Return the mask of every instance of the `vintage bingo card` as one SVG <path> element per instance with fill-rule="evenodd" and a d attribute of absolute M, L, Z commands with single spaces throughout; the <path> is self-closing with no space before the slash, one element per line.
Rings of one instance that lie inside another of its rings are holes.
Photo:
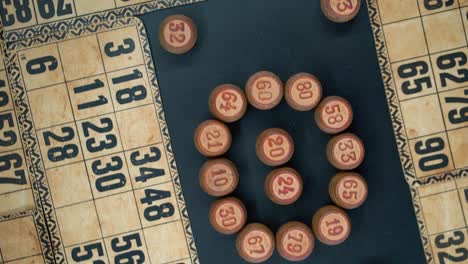
<path fill-rule="evenodd" d="M 428 263 L 468 263 L 467 225 L 468 207 L 468 60 L 467 30 L 468 24 L 468 0 L 368 0 L 369 15 L 371 20 L 377 50 L 398 148 L 405 176 L 410 185 L 415 210 Z"/>
<path fill-rule="evenodd" d="M 2 235 L 2 239 L 0 239 L 0 264 L 54 264 L 52 251 L 49 245 L 49 240 L 47 231 L 41 214 L 37 211 L 27 211 L 6 217 L 0 217 L 0 234 Z"/>
<path fill-rule="evenodd" d="M 424 249 L 428 263 L 446 264 L 451 263 L 468 263 L 468 177 L 423 186 L 412 190 L 413 199 L 415 210 L 418 220 L 418 224 L 420 228 Z"/>
<path fill-rule="evenodd" d="M 5 38 L 7 42 L 28 38 L 32 36 L 50 32 L 63 31 L 74 27 L 86 25 L 97 21 L 114 19 L 126 16 L 132 16 L 160 9 L 186 4 L 198 2 L 204 0 L 0 0 L 0 19 L 5 30 Z"/>
<path fill-rule="evenodd" d="M 0 65 L 0 217 L 18 212 L 34 209 L 35 205 L 27 163 L 25 154 L 22 147 L 20 130 L 13 105 L 13 100 L 10 93 L 9 83 L 7 79 L 6 73 L 2 58 Z"/>
<path fill-rule="evenodd" d="M 35 163 L 36 178 L 45 177 L 44 186 L 50 194 L 44 204 L 46 211 L 52 210 L 53 214 L 46 216 L 51 234 L 59 240 L 51 242 L 55 245 L 55 258 L 58 263 L 161 263 L 197 263 L 198 259 L 168 133 L 153 64 L 143 25 L 137 18 L 124 18 L 117 20 L 107 21 L 72 30 L 8 44 L 7 71 L 12 82 L 14 95 L 24 102 L 28 120 L 34 124 L 27 132 L 37 144 L 27 146 L 26 152 L 41 157 L 41 162 Z"/>
<path fill-rule="evenodd" d="M 431 182 L 460 177 L 467 172 L 468 164 L 468 47 L 467 43 L 468 11 L 468 0 L 368 0 L 369 11 L 378 55 L 399 151 L 406 178 L 412 186 L 424 185 Z"/>

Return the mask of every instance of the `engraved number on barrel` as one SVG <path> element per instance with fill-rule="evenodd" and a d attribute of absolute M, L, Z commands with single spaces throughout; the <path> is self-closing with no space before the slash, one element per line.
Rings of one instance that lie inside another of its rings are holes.
<path fill-rule="evenodd" d="M 152 189 L 144 189 L 145 197 L 141 198 L 140 201 L 143 204 L 147 204 L 148 206 L 144 211 L 144 216 L 147 221 L 154 221 L 174 215 L 175 209 L 172 203 L 168 202 L 164 202 L 160 204 L 157 204 L 158 201 L 167 199 L 171 197 L 171 192 L 167 191 Z"/>
<path fill-rule="evenodd" d="M 439 75 L 441 82 L 442 87 L 447 87 L 449 81 L 456 83 L 464 83 L 468 81 L 468 70 L 466 66 L 468 62 L 467 55 L 463 52 L 455 52 L 449 54 L 443 55 L 437 58 L 437 64 L 438 68 L 442 71 Z M 456 70 L 456 74 L 446 72 L 442 72 L 445 70 Z"/>
<path fill-rule="evenodd" d="M 229 206 L 226 208 L 221 208 L 219 211 L 219 215 L 222 219 L 222 225 L 225 227 L 231 227 L 236 225 L 237 224 L 237 220 L 235 216 L 234 206 Z"/>
<path fill-rule="evenodd" d="M 18 154 L 14 153 L 15 154 L 9 154 L 0 156 L 0 173 L 3 174 L 7 171 L 9 171 L 13 166 L 14 170 L 22 167 L 23 163 L 22 157 Z M 27 183 L 26 180 L 26 175 L 24 170 L 20 169 L 14 171 L 14 177 L 16 178 L 6 177 L 2 177 L 5 175 L 0 175 L 0 184 L 9 184 L 24 185 Z"/>
<path fill-rule="evenodd" d="M 296 237 L 292 234 L 288 234 L 287 239 L 288 241 L 292 241 L 291 242 L 287 244 L 287 250 L 294 253 L 300 253 L 303 249 L 303 248 L 302 244 L 304 240 L 304 236 L 302 233 L 298 233 Z"/>
<path fill-rule="evenodd" d="M 122 159 L 118 156 L 111 157 L 111 162 L 107 163 L 103 165 L 101 160 L 95 160 L 91 165 L 92 170 L 94 174 L 98 176 L 95 184 L 96 188 L 99 192 L 103 192 L 117 189 L 125 186 L 126 182 L 126 178 L 124 174 L 120 173 L 111 173 L 109 172 L 120 171 L 123 167 L 123 163 Z"/>
<path fill-rule="evenodd" d="M 325 113 L 333 116 L 329 116 L 327 122 L 332 125 L 343 121 L 344 119 L 343 115 L 340 113 L 341 111 L 340 105 L 336 104 L 328 106 L 325 107 Z"/>
<path fill-rule="evenodd" d="M 351 161 L 356 161 L 357 159 L 356 153 L 354 150 L 354 145 L 352 140 L 350 139 L 348 140 L 339 142 L 338 146 L 339 150 L 345 152 L 346 150 L 346 153 L 341 154 L 340 158 L 342 162 L 347 163 L 348 163 Z"/>
<path fill-rule="evenodd" d="M 343 198 L 348 199 L 353 199 L 357 200 L 358 198 L 357 194 L 358 195 L 357 191 L 352 191 L 357 189 L 359 185 L 357 181 L 353 179 L 348 179 L 343 182 L 343 186 L 346 190 L 345 189 L 342 193 Z"/>
<path fill-rule="evenodd" d="M 111 240 L 111 245 L 112 251 L 116 253 L 114 259 L 114 263 L 119 264 L 128 264 L 132 263 L 135 264 L 139 264 L 144 263 L 145 259 L 145 253 L 141 250 L 131 248 L 137 248 L 143 246 L 141 238 L 138 232 L 133 234 L 126 235 L 121 238 L 115 238 Z"/>
<path fill-rule="evenodd" d="M 160 161 L 161 157 L 162 157 L 160 149 L 156 147 L 150 147 L 148 153 L 141 154 L 141 151 L 135 151 L 131 153 L 130 158 L 131 163 L 135 166 L 142 166 L 139 169 L 140 173 L 141 174 L 134 179 L 138 182 L 145 182 L 150 179 L 159 177 L 165 175 L 165 169 L 161 168 L 142 167 L 147 164 Z"/>
<path fill-rule="evenodd" d="M 448 157 L 443 153 L 436 153 L 442 151 L 445 147 L 445 143 L 443 139 L 439 137 L 434 137 L 436 138 L 432 138 L 422 141 L 418 141 L 415 145 L 415 149 L 416 153 L 423 156 L 419 161 L 418 165 L 421 170 L 425 172 L 443 168 L 447 167 L 449 163 Z"/>
<path fill-rule="evenodd" d="M 297 84 L 296 89 L 299 93 L 299 98 L 303 100 L 312 98 L 314 94 L 313 95 L 312 88 L 312 83 L 309 81 L 304 81 L 306 82 L 301 82 Z"/>
<path fill-rule="evenodd" d="M 349 9 L 350 10 L 351 10 L 355 7 L 354 6 L 352 2 L 352 0 L 345 0 L 344 2 L 340 1 L 338 2 L 336 8 L 337 6 L 337 8 L 340 12 L 344 12 Z"/>
<path fill-rule="evenodd" d="M 284 147 L 283 146 L 284 140 L 285 140 L 283 136 L 277 136 L 275 140 L 271 137 L 267 138 L 267 142 L 269 147 L 271 148 L 269 152 L 269 155 L 274 158 L 278 158 L 284 155 L 285 153 L 286 152 Z"/>
<path fill-rule="evenodd" d="M 208 141 L 208 149 L 210 149 L 223 146 L 223 143 L 217 140 L 218 139 L 221 137 L 221 132 L 217 129 L 213 129 L 213 131 L 211 132 L 207 132 L 206 134 L 206 138 Z"/>
<path fill-rule="evenodd" d="M 226 103 L 221 103 L 220 108 L 221 109 L 226 111 L 230 111 L 232 109 L 236 110 L 238 108 L 232 103 L 235 103 L 237 100 L 238 99 L 236 94 L 228 91 L 226 91 L 221 93 L 221 99 Z"/>
<path fill-rule="evenodd" d="M 178 23 L 172 22 L 169 25 L 169 30 L 171 31 L 169 41 L 172 43 L 176 42 L 181 43 L 185 42 L 186 38 L 185 33 L 184 35 L 185 27 L 185 23 L 183 22 Z M 181 33 L 177 34 L 175 33 L 178 32 L 181 31 Z"/>
<path fill-rule="evenodd" d="M 440 264 L 446 264 L 454 262 L 460 262 L 464 261 L 468 259 L 468 249 L 459 245 L 462 245 L 465 241 L 465 237 L 463 231 L 454 231 L 452 235 L 448 238 L 445 234 L 441 234 L 435 237 L 435 244 L 437 248 L 441 249 L 445 249 L 449 248 L 453 246 L 461 246 L 455 249 L 455 254 L 450 254 L 446 252 L 440 252 L 437 254 L 438 258 Z"/>
<path fill-rule="evenodd" d="M 210 174 L 213 180 L 213 184 L 217 187 L 219 188 L 225 186 L 229 181 L 227 171 L 224 169 L 215 169 L 217 170 L 212 170 L 211 169 Z"/>
<path fill-rule="evenodd" d="M 453 109 L 448 112 L 449 121 L 453 124 L 458 124 L 466 122 L 468 122 L 468 89 L 465 89 L 464 92 L 465 97 L 446 97 L 444 101 L 448 104 L 463 104 L 462 108 L 457 108 Z"/>
<path fill-rule="evenodd" d="M 327 221 L 325 222 L 326 226 L 328 229 L 327 231 L 330 236 L 338 236 L 342 234 L 344 230 L 344 228 L 341 223 L 339 219 L 335 219 L 332 221 Z"/>
<path fill-rule="evenodd" d="M 279 194 L 284 196 L 291 192 L 294 192 L 296 188 L 292 187 L 294 183 L 294 178 L 290 176 L 285 177 L 281 176 L 279 176 L 278 179 L 278 185 L 282 187 L 282 188 L 278 190 Z"/>
<path fill-rule="evenodd" d="M 59 16 L 57 17 L 68 15 L 73 13 L 72 4 L 69 3 L 65 4 L 65 0 L 37 0 L 37 3 L 39 11 L 41 17 L 45 19 L 50 19 L 56 16 Z"/>
<path fill-rule="evenodd" d="M 102 140 L 97 143 L 95 138 L 90 138 L 86 140 L 86 147 L 89 152 L 98 152 L 107 149 L 111 149 L 117 145 L 117 137 L 113 134 L 109 133 L 105 135 L 106 140 Z M 100 126 L 95 125 L 88 121 L 83 123 L 82 125 L 85 137 L 90 137 L 90 131 L 94 131 L 100 133 L 105 133 L 110 132 L 113 128 L 113 121 L 109 118 L 100 118 Z"/>
<path fill-rule="evenodd" d="M 446 7 L 452 6 L 455 2 L 455 0 L 424 0 L 424 7 L 428 10 L 435 10 L 441 8 L 445 6 Z"/>
<path fill-rule="evenodd" d="M 254 254 L 261 254 L 265 253 L 265 248 L 263 244 L 262 245 L 263 240 L 261 236 L 254 236 L 250 238 L 249 238 L 247 242 L 252 247 L 248 249 L 251 255 Z"/>
<path fill-rule="evenodd" d="M 270 81 L 266 80 L 264 81 L 258 81 L 256 84 L 256 88 L 259 90 L 258 97 L 259 100 L 264 101 L 270 100 L 273 98 L 273 94 L 269 89 L 273 88 L 272 87 L 272 83 Z"/>
<path fill-rule="evenodd" d="M 74 158 L 78 155 L 79 151 L 78 146 L 72 143 L 70 144 L 65 144 L 62 146 L 51 147 L 51 148 L 47 150 L 47 154 L 48 158 L 51 162 L 58 162 L 62 161 L 66 159 L 70 159 Z M 44 141 L 47 146 L 52 146 L 57 144 L 52 144 L 54 141 L 62 143 L 66 143 L 74 138 L 75 134 L 74 130 L 70 127 L 62 127 L 61 130 L 62 134 L 61 135 L 48 131 L 43 132 Z"/>
<path fill-rule="evenodd" d="M 99 243 L 89 244 L 82 247 L 79 246 L 72 249 L 71 253 L 73 261 L 78 262 L 88 261 L 89 260 L 93 258 L 97 253 L 97 257 L 101 257 L 104 256 L 104 252 L 102 244 L 98 242 Z M 105 262 L 101 260 L 95 260 L 91 263 L 96 264 L 105 264 Z"/>
<path fill-rule="evenodd" d="M 433 87 L 430 76 L 426 76 L 429 72 L 429 67 L 427 63 L 423 61 L 417 61 L 399 66 L 397 71 L 400 78 L 405 79 L 405 80 L 401 85 L 401 89 L 403 93 L 407 95 L 416 94 L 422 91 L 424 88 L 429 89 Z"/>
<path fill-rule="evenodd" d="M 25 23 L 29 22 L 32 18 L 32 13 L 30 0 L 2 0 L 0 3 L 0 17 L 2 21 L 2 26 L 7 27 L 14 25 L 17 21 L 20 23 Z M 7 6 L 13 5 L 15 10 L 13 14 L 8 13 Z"/>

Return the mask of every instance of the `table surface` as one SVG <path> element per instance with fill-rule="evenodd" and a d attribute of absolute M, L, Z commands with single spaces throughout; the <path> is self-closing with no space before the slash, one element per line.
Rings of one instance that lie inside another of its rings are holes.
<path fill-rule="evenodd" d="M 208 219 L 209 206 L 215 199 L 203 193 L 198 183 L 198 172 L 205 160 L 194 148 L 193 131 L 199 123 L 211 117 L 207 103 L 210 92 L 221 83 L 233 83 L 243 88 L 249 76 L 259 70 L 272 70 L 285 82 L 289 76 L 302 71 L 313 73 L 322 81 L 324 96 L 337 95 L 347 98 L 355 109 L 355 119 L 350 130 L 362 138 L 366 146 L 367 156 L 364 163 L 357 169 L 368 181 L 370 190 L 368 200 L 362 207 L 348 212 L 353 222 L 351 236 L 344 244 L 332 247 L 317 242 L 313 255 L 303 263 L 358 263 L 363 264 L 424 263 L 424 257 L 408 186 L 404 179 L 395 143 L 366 7 L 364 3 L 358 16 L 349 24 L 336 24 L 328 21 L 321 13 L 319 1 L 301 0 L 290 1 L 278 0 L 209 0 L 208 2 L 152 13 L 141 16 L 147 29 L 155 62 L 169 129 L 201 263 L 243 263 L 235 250 L 235 236 L 225 236 L 218 233 L 210 226 Z M 242 120 L 230 126 L 233 136 L 233 145 L 226 156 L 239 166 L 240 184 L 234 195 L 245 202 L 248 212 L 248 221 L 266 223 L 274 232 L 286 221 L 298 220 L 310 225 L 313 214 L 321 207 L 330 203 L 327 191 L 329 180 L 336 171 L 327 161 L 325 151 L 330 136 L 320 131 L 314 121 L 313 112 L 294 112 L 284 101 L 272 111 L 260 111 L 250 107 Z M 272 169 L 260 163 L 255 154 L 255 141 L 258 134 L 268 127 L 282 127 L 291 133 L 296 143 L 296 151 L 289 165 L 297 169 L 304 178 L 304 192 L 299 201 L 288 207 L 274 205 L 264 194 L 263 187 L 265 176 Z M 162 50 L 157 39 L 158 26 L 165 17 L 176 12 L 192 17 L 198 27 L 199 37 L 197 45 L 189 54 L 180 56 L 172 55 Z M 276 252 L 267 263 L 286 263 Z"/>

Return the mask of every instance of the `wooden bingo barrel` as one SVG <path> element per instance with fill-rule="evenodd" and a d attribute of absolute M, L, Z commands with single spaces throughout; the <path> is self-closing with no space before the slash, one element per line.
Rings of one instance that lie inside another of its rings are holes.
<path fill-rule="evenodd" d="M 191 50 L 194 46 L 197 40 L 197 30 L 196 26 L 192 20 L 186 16 L 182 15 L 173 15 L 168 17 L 161 23 L 159 31 L 159 39 L 162 47 L 169 52 L 175 54 L 182 54 L 186 53 Z"/>
<path fill-rule="evenodd" d="M 253 223 L 246 226 L 238 235 L 236 241 L 236 247 L 239 254 L 245 261 L 252 263 L 260 263 L 265 261 L 269 259 L 272 255 L 274 251 L 275 247 L 275 240 L 274 236 L 272 232 L 269 228 L 262 224 Z"/>
<path fill-rule="evenodd" d="M 285 130 L 277 128 L 271 128 L 262 132 L 258 137 L 256 141 L 256 152 L 258 157 L 261 161 L 267 165 L 272 166 L 278 166 L 284 164 L 290 160 L 294 152 L 294 143 L 291 137 Z"/>
<path fill-rule="evenodd" d="M 243 228 L 246 222 L 247 217 L 247 213 L 246 209 L 244 205 L 239 199 L 232 197 L 228 197 L 214 202 L 210 208 L 209 217 L 210 222 L 214 229 L 220 233 L 228 235 L 236 233 Z"/>
<path fill-rule="evenodd" d="M 356 168 L 363 162 L 365 154 L 365 150 L 364 145 L 360 138 L 353 134 L 349 133 L 345 133 L 334 137 L 330 140 L 327 146 L 327 157 L 330 163 L 336 168 L 342 170 L 351 170 Z"/>
<path fill-rule="evenodd" d="M 318 240 L 327 245 L 337 245 L 343 243 L 349 236 L 351 232 L 351 221 L 349 217 L 346 212 L 339 208 L 335 206 L 330 205 L 322 208 L 314 215 L 312 222 L 312 227 L 315 235 Z"/>
<path fill-rule="evenodd" d="M 326 17 L 332 21 L 336 22 L 341 23 L 349 21 L 355 17 L 358 13 L 360 9 L 361 0 L 321 0 L 321 8 L 323 13 Z"/>
<path fill-rule="evenodd" d="M 335 204 L 343 208 L 348 209 L 352 209 L 356 208 L 360 206 L 364 203 L 367 198 L 368 192 L 368 187 L 366 182 L 364 178 L 360 175 L 356 173 L 348 172 L 340 172 L 335 175 L 330 182 L 329 187 L 329 193 L 330 197 Z"/>
<path fill-rule="evenodd" d="M 247 105 L 247 101 L 243 91 L 238 87 L 234 85 L 230 84 L 223 84 L 214 89 L 209 99 L 209 104 L 210 112 L 217 118 L 225 122 L 231 123 L 236 121 L 243 117 L 246 111 Z"/>
<path fill-rule="evenodd" d="M 199 179 L 200 185 L 205 192 L 210 195 L 216 197 L 224 196 L 229 194 L 233 192 L 237 186 L 239 181 L 239 176 L 238 171 L 236 167 L 232 162 L 224 158 L 206 161 L 200 170 Z"/>
<path fill-rule="evenodd" d="M 217 156 L 222 155 L 227 152 L 230 147 L 232 140 L 231 134 L 229 129 L 224 123 L 214 120 L 207 120 L 199 125 L 195 131 L 194 140 L 195 146 L 200 153 L 208 157 L 213 157 Z"/>
<path fill-rule="evenodd" d="M 321 130 L 327 133 L 331 134 L 335 134 L 341 132 L 345 130 L 351 125 L 353 118 L 353 111 L 351 106 L 348 101 L 343 98 L 336 96 L 331 96 L 325 98 L 318 106 L 315 112 L 315 119 L 318 126 Z"/>
<path fill-rule="evenodd" d="M 299 173 L 295 170 L 291 168 L 286 167 L 274 170 L 270 172 L 265 181 L 265 192 L 269 199 L 278 204 L 283 205 L 289 205 L 293 203 L 298 200 L 302 193 L 303 187 L 303 182 L 301 177 Z"/>
<path fill-rule="evenodd" d="M 300 261 L 304 260 L 310 256 L 313 251 L 315 244 L 314 237 L 309 227 L 304 224 L 300 222 L 288 222 L 280 227 L 276 235 L 276 247 L 280 255 L 284 258 L 290 261 Z"/>
<path fill-rule="evenodd" d="M 261 71 L 251 76 L 248 80 L 245 88 L 246 92 L 247 98 L 250 104 L 256 108 L 262 110 L 268 110 L 273 108 L 278 105 L 281 101 L 284 93 L 283 88 L 282 82 L 278 76 L 271 72 Z"/>
<path fill-rule="evenodd" d="M 291 77 L 287 82 L 285 88 L 285 98 L 288 104 L 294 109 L 300 111 L 307 111 L 313 109 L 320 101 L 322 97 L 322 89 L 321 85 L 319 81 L 314 75 L 307 73 L 300 73 Z"/>

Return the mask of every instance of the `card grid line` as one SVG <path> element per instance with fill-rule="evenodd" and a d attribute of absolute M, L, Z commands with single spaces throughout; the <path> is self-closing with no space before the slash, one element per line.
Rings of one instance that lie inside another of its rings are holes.
<path fill-rule="evenodd" d="M 91 181 L 89 171 L 86 165 L 86 161 L 85 156 L 83 150 L 83 146 L 80 137 L 79 132 L 77 137 L 79 142 L 84 165 L 87 176 L 87 180 L 91 191 L 92 199 L 93 197 L 92 203 L 94 207 L 94 211 L 97 217 L 98 224 L 100 233 L 102 238 L 104 235 L 102 229 L 102 225 L 101 220 L 99 216 L 93 191 L 92 192 Z M 61 224 L 57 216 L 57 210 L 53 210 L 57 220 L 57 224 L 56 225 L 58 229 L 60 234 L 60 238 L 62 242 L 64 249 L 66 248 L 63 239 L 63 235 L 61 231 Z M 64 73 L 65 72 L 63 66 L 61 52 L 57 42 L 56 44 L 59 57 L 60 63 L 65 82 L 66 84 L 66 77 Z M 111 263 L 109 257 L 108 251 L 104 242 L 104 248 L 108 262 Z M 45 169 L 45 173 L 49 191 L 52 192 L 52 188 L 49 187 L 50 186 L 48 180 L 47 173 L 47 169 Z M 68 98 L 71 104 L 71 97 L 68 89 L 66 89 Z M 50 197 L 53 208 L 55 208 L 55 204 L 54 204 L 52 195 L 51 193 Z M 73 123 L 77 132 L 78 132 L 78 125 L 76 121 Z M 75 118 L 75 114 L 72 109 L 73 120 Z M 65 249 L 64 255 L 67 255 Z M 44 164 L 45 168 L 45 161 Z M 99 51 L 100 53 L 100 48 Z"/>
<path fill-rule="evenodd" d="M 67 87 L 72 82 L 80 81 L 104 75 L 107 77 L 108 74 L 128 69 L 136 68 L 145 65 L 143 64 L 137 64 L 137 65 L 121 68 L 107 72 L 105 71 L 101 73 L 94 75 L 72 79 L 68 79 L 63 82 L 60 82 L 43 86 L 35 88 L 29 89 L 27 89 L 27 92 L 35 91 L 39 90 L 53 87 L 62 84 L 66 84 Z M 45 46 L 52 45 L 54 44 L 47 44 L 49 45 L 45 45 Z M 64 79 L 66 79 L 65 75 L 64 74 Z M 85 37 L 89 37 L 91 35 L 89 35 Z M 105 81 L 107 82 L 107 78 Z M 74 40 L 76 39 L 71 39 Z M 100 48 L 99 51 L 100 53 Z M 23 51 L 25 50 L 20 50 Z"/>
<path fill-rule="evenodd" d="M 130 190 L 123 191 L 111 194 L 109 194 L 105 196 L 96 198 L 88 199 L 77 202 L 72 203 L 60 206 L 53 207 L 56 209 L 61 209 L 70 207 L 86 203 L 88 203 L 94 200 L 101 200 L 105 198 L 109 198 L 110 197 L 115 196 L 129 192 L 143 190 L 141 189 L 149 188 L 153 188 L 172 182 L 171 180 L 166 180 L 168 181 L 165 181 L 150 185 L 141 187 L 138 187 L 134 189 Z"/>
<path fill-rule="evenodd" d="M 416 56 L 410 57 L 403 59 L 389 62 L 393 65 L 408 61 L 422 58 L 427 57 L 431 60 L 431 56 L 435 56 L 452 51 L 466 47 L 466 45 L 462 45 L 464 46 L 459 46 L 445 50 L 436 52 L 429 52 L 429 49 L 426 45 L 426 47 L 428 50 L 427 54 L 426 54 L 420 56 Z M 459 88 L 461 87 L 457 87 L 455 88 L 451 88 L 454 89 Z M 435 79 L 435 76 L 434 77 Z"/>
<path fill-rule="evenodd" d="M 428 235 L 428 237 L 429 239 L 435 237 L 440 236 L 438 235 L 442 235 L 446 233 L 458 231 L 467 230 L 468 232 L 468 228 L 467 227 L 464 227 L 460 228 L 456 228 L 445 231 L 434 233 L 430 235 Z"/>
<path fill-rule="evenodd" d="M 126 108 L 127 109 L 118 110 L 115 112 L 108 112 L 84 118 L 71 121 L 68 121 L 64 123 L 60 123 L 45 127 L 38 128 L 35 130 L 39 131 L 56 128 L 56 127 L 60 127 L 65 125 L 73 123 L 77 123 L 76 121 L 80 122 L 89 119 L 91 119 L 113 114 L 122 112 L 127 110 L 131 110 L 142 107 L 150 105 L 154 103 L 145 103 L 147 104 L 142 104 L 137 106 Z"/>
<path fill-rule="evenodd" d="M 429 96 L 434 95 L 439 95 L 443 96 L 443 94 L 459 90 L 468 89 L 468 86 L 463 86 L 461 87 L 453 88 L 445 91 L 441 91 L 431 92 L 432 93 L 417 96 L 406 99 L 399 100 L 401 101 L 399 102 L 404 102 L 413 100 L 414 99 L 418 99 Z M 393 71 L 392 72 L 393 74 Z"/>
<path fill-rule="evenodd" d="M 426 14 L 423 15 L 420 11 L 421 10 L 418 10 L 419 14 L 418 16 L 413 16 L 408 18 L 400 19 L 402 20 L 393 21 L 383 24 L 383 23 L 380 25 L 385 26 L 393 24 L 396 24 L 401 22 L 405 22 L 410 20 L 417 19 L 420 17 L 425 17 L 435 15 L 449 11 L 452 11 L 458 9 L 462 9 L 459 7 L 454 7 L 454 8 L 442 10 L 443 11 L 439 11 Z"/>
<path fill-rule="evenodd" d="M 463 204 L 461 199 L 460 196 L 460 192 L 459 190 L 457 181 L 454 182 L 457 189 L 457 196 L 461 209 L 463 218 L 464 226 L 466 227 L 468 226 L 467 223 L 466 219 L 467 219 L 463 208 Z"/>
<path fill-rule="evenodd" d="M 460 190 L 464 190 L 468 188 L 468 187 L 463 187 L 459 188 L 457 187 L 454 189 L 446 190 L 428 195 L 424 196 L 421 196 L 418 188 L 417 191 L 418 197 L 420 201 L 419 204 L 421 204 L 420 208 L 421 208 L 422 215 L 425 223 L 428 223 L 426 219 L 425 218 L 424 208 L 421 203 L 422 198 L 427 198 L 437 196 L 444 194 L 451 193 L 455 192 L 459 199 L 459 195 Z M 464 219 L 465 226 L 461 228 L 456 228 L 439 232 L 434 232 L 436 233 L 429 234 L 429 230 L 427 232 L 428 237 L 430 237 L 442 234 L 449 232 L 467 228 L 468 226 L 464 217 L 465 217 L 463 213 L 462 214 L 462 215 Z M 462 208 L 463 211 L 463 208 L 462 203 L 460 199 L 459 200 L 459 204 Z M 455 184 L 457 184 L 455 179 Z"/>
<path fill-rule="evenodd" d="M 467 23 L 464 23 L 465 19 L 464 15 L 463 17 L 463 12 L 462 10 L 463 8 L 460 3 L 460 0 L 457 0 L 460 7 L 459 8 L 460 16 L 461 14 L 462 23 L 465 35 L 465 40 L 467 44 L 468 47 L 468 32 L 466 27 L 467 27 L 468 20 L 468 16 L 466 19 Z M 468 15 L 468 10 L 466 15 L 467 17 Z"/>
<path fill-rule="evenodd" d="M 132 190 L 132 194 L 135 201 L 135 205 L 137 210 L 137 215 L 140 225 L 140 227 L 143 228 L 143 222 L 142 222 L 138 208 L 138 204 L 136 196 L 135 191 L 131 177 L 131 175 L 127 161 L 127 157 L 125 154 L 126 149 L 125 151 L 123 144 L 122 146 L 124 159 L 123 163 L 125 164 L 130 180 L 130 185 Z M 101 62 L 104 68 L 104 71 L 107 72 L 106 66 L 104 60 L 101 50 L 99 48 L 100 59 L 101 57 Z M 144 233 L 142 229 L 141 235 L 142 234 L 146 252 L 149 252 L 147 245 L 146 238 Z M 119 138 L 121 142 L 123 142 L 118 123 L 117 119 L 116 126 L 117 130 L 119 133 Z M 96 40 L 98 44 L 98 47 L 100 47 L 100 43 L 99 38 L 97 33 L 96 36 Z M 111 98 L 112 103 L 111 104 L 114 112 L 115 114 L 115 108 L 113 100 L 113 98 Z M 109 91 L 111 94 L 110 87 L 108 87 Z M 106 72 L 106 76 L 108 79 L 108 77 Z M 141 55 L 144 57 L 144 54 Z"/>
<path fill-rule="evenodd" d="M 24 189 L 19 189 L 15 190 L 2 193 L 0 193 L 0 196 L 12 194 L 14 193 L 23 191 L 31 189 L 30 185 L 29 187 L 23 188 Z"/>
<path fill-rule="evenodd" d="M 447 126 L 441 101 L 439 96 L 437 96 L 437 101 L 439 105 L 439 110 L 441 111 L 443 124 L 444 126 L 444 132 L 447 138 L 448 144 L 448 148 L 450 153 L 451 161 L 453 168 L 455 168 L 454 157 L 450 143 L 449 135 L 448 134 L 447 130 Z M 421 14 L 421 8 L 419 2 L 418 3 L 418 7 L 421 15 L 420 19 L 427 49 L 430 51 L 429 42 L 428 40 L 426 28 L 424 24 L 422 12 Z M 434 66 L 432 60 L 430 58 L 429 62 L 431 66 L 431 70 L 434 77 L 435 78 Z M 434 86 L 435 85 L 437 92 L 439 87 L 438 86 L 437 82 L 435 82 Z M 417 175 L 416 170 L 415 173 Z M 438 91 L 437 94 L 439 94 Z"/>
<path fill-rule="evenodd" d="M 421 209 L 421 213 L 423 220 L 424 224 L 423 224 L 426 229 L 427 238 L 430 240 L 430 237 L 428 228 L 427 223 L 428 223 L 426 217 L 425 218 L 424 208 L 422 204 L 421 199 L 418 188 L 416 188 L 417 197 L 419 200 L 419 204 Z M 434 249 L 431 244 L 430 241 L 428 241 L 429 243 L 429 247 L 432 254 L 432 256 L 435 260 L 435 253 Z M 424 237 L 424 235 L 420 226 L 419 227 L 420 231 L 421 229 L 420 235 L 422 239 Z M 424 248 L 424 245 L 423 246 Z"/>
<path fill-rule="evenodd" d="M 102 240 L 105 245 L 105 240 L 111 238 L 116 238 L 126 234 L 137 232 L 141 232 L 144 233 L 143 231 L 148 229 L 153 228 L 164 225 L 171 224 L 179 222 L 183 222 L 182 221 L 181 219 L 175 219 L 177 220 L 173 220 L 166 222 L 147 227 L 133 229 L 128 231 L 118 233 L 107 236 L 103 236 L 100 238 L 89 240 L 76 244 L 71 244 L 63 247 L 67 249 L 69 248 L 87 244 L 93 242 Z M 108 262 L 111 263 L 113 262 Z"/>
<path fill-rule="evenodd" d="M 167 262 L 163 262 L 160 264 L 184 264 L 184 263 L 180 261 L 189 260 L 191 259 L 189 258 L 182 258 L 180 259 L 179 259 Z"/>
<path fill-rule="evenodd" d="M 6 264 L 10 263 L 14 261 L 16 262 L 17 261 L 25 260 L 25 259 L 34 257 L 41 256 L 41 257 L 44 261 L 44 258 L 41 253 L 39 254 L 31 255 L 20 257 L 15 259 L 7 260 L 9 261 L 0 262 L 0 263 L 4 263 Z M 44 263 L 46 263 L 45 261 Z"/>

